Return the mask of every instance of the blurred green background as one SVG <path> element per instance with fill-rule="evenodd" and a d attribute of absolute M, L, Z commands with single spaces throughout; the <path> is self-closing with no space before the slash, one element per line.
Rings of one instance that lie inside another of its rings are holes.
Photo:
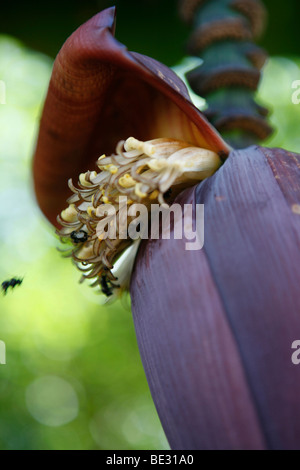
<path fill-rule="evenodd" d="M 76 27 L 100 10 L 115 3 L 118 7 L 117 38 L 132 50 L 147 54 L 172 66 L 181 74 L 190 64 L 182 60 L 189 31 L 178 19 L 175 0 L 77 1 L 53 1 L 47 6 L 41 2 L 11 3 L 1 6 L 0 31 L 0 78 L 1 82 L 0 131 L 1 204 L 0 209 L 0 282 L 15 276 L 24 277 L 24 283 L 0 298 L 0 339 L 6 343 L 6 365 L 0 365 L 0 449 L 169 449 L 155 410 L 140 361 L 128 299 L 109 306 L 104 304 L 105 299 L 86 284 L 79 285 L 80 273 L 57 252 L 59 243 L 36 205 L 31 185 L 31 161 L 37 133 L 39 119 L 55 55 L 66 38 Z M 277 130 L 266 144 L 300 152 L 300 105 L 292 104 L 292 82 L 300 79 L 300 44 L 297 37 L 297 1 L 282 2 L 271 0 L 265 2 L 269 11 L 269 27 L 261 43 L 272 56 L 266 66 L 258 95 L 259 101 L 272 109 L 271 121 Z"/>

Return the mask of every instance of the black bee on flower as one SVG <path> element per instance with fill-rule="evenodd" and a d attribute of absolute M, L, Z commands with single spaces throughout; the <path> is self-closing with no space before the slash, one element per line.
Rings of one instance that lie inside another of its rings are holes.
<path fill-rule="evenodd" d="M 108 280 L 106 275 L 102 275 L 101 278 L 101 283 L 100 281 L 101 289 L 102 293 L 104 294 L 108 297 L 112 295 L 114 286 L 109 279 Z"/>
<path fill-rule="evenodd" d="M 88 237 L 88 233 L 83 230 L 78 230 L 80 231 L 73 231 L 70 235 L 70 236 L 72 240 L 75 244 L 82 243 L 86 241 L 87 241 Z"/>

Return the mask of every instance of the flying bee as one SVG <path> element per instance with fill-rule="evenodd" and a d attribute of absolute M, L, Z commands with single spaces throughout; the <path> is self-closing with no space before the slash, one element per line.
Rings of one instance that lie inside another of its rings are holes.
<path fill-rule="evenodd" d="M 21 285 L 23 281 L 23 279 L 12 278 L 12 279 L 4 281 L 1 286 L 5 296 L 7 292 L 7 291 L 9 288 L 13 289 L 16 285 Z"/>
<path fill-rule="evenodd" d="M 70 236 L 72 240 L 75 244 L 79 243 L 83 243 L 83 242 L 87 241 L 88 237 L 88 233 L 83 230 L 78 230 L 80 231 L 75 231 L 71 232 Z"/>

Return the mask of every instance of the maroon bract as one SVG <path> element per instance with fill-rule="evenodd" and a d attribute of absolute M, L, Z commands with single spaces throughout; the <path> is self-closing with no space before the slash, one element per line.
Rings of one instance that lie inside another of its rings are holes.
<path fill-rule="evenodd" d="M 96 168 L 96 161 L 101 154 L 113 152 L 118 142 L 131 136 L 144 141 L 159 138 L 172 138 L 189 142 L 194 145 L 215 151 L 221 155 L 228 154 L 229 148 L 203 115 L 191 102 L 185 85 L 169 68 L 151 58 L 131 52 L 114 38 L 115 20 L 115 8 L 110 8 L 101 12 L 77 29 L 64 44 L 55 61 L 48 92 L 43 112 L 33 167 L 35 190 L 40 207 L 48 219 L 57 226 L 56 216 L 64 209 L 66 199 L 70 194 L 67 184 L 69 178 L 78 179 L 79 174 Z"/>
<path fill-rule="evenodd" d="M 244 150 L 232 152 L 222 167 L 211 177 L 196 187 L 181 194 L 176 201 L 182 204 L 205 204 L 205 236 L 204 249 L 197 251 L 185 251 L 185 240 L 150 240 L 142 243 L 137 258 L 131 284 L 132 308 L 139 347 L 152 395 L 171 447 L 177 449 L 300 449 L 300 380 L 299 367 L 292 362 L 292 343 L 300 338 L 300 156 L 283 150 L 251 147 Z"/>

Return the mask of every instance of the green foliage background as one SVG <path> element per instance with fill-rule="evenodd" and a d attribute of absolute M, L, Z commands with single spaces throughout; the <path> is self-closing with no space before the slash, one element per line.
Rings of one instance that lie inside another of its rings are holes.
<path fill-rule="evenodd" d="M 37 207 L 32 189 L 31 174 L 31 160 L 38 129 L 38 123 L 54 57 L 63 41 L 80 24 L 101 9 L 113 3 L 104 1 L 74 2 L 61 2 L 53 1 L 50 8 L 30 6 L 30 2 L 20 4 L 17 16 L 8 4 L 2 13 L 0 24 L 0 78 L 6 85 L 6 103 L 0 105 L 0 260 L 0 281 L 15 276 L 24 277 L 24 283 L 0 298 L 0 339 L 6 343 L 6 365 L 0 365 L 0 449 L 167 449 L 168 445 L 152 402 L 139 355 L 128 299 L 109 306 L 105 305 L 103 296 L 98 294 L 86 284 L 77 284 L 80 276 L 69 260 L 62 259 L 57 250 L 59 243 Z M 292 104 L 292 82 L 300 79 L 299 59 L 300 47 L 292 41 L 294 18 L 292 1 L 285 8 L 285 13 L 281 16 L 277 1 L 269 4 L 270 26 L 264 40 L 266 44 L 271 44 L 272 57 L 266 66 L 257 98 L 272 109 L 271 121 L 277 130 L 266 144 L 300 152 L 300 105 Z M 177 72 L 182 74 L 189 64 L 181 61 L 188 30 L 177 18 L 175 1 L 118 1 L 117 38 L 128 45 L 130 49 L 145 53 L 176 67 Z M 282 36 L 277 52 L 285 56 L 276 56 L 277 32 L 285 20 L 287 33 Z"/>

